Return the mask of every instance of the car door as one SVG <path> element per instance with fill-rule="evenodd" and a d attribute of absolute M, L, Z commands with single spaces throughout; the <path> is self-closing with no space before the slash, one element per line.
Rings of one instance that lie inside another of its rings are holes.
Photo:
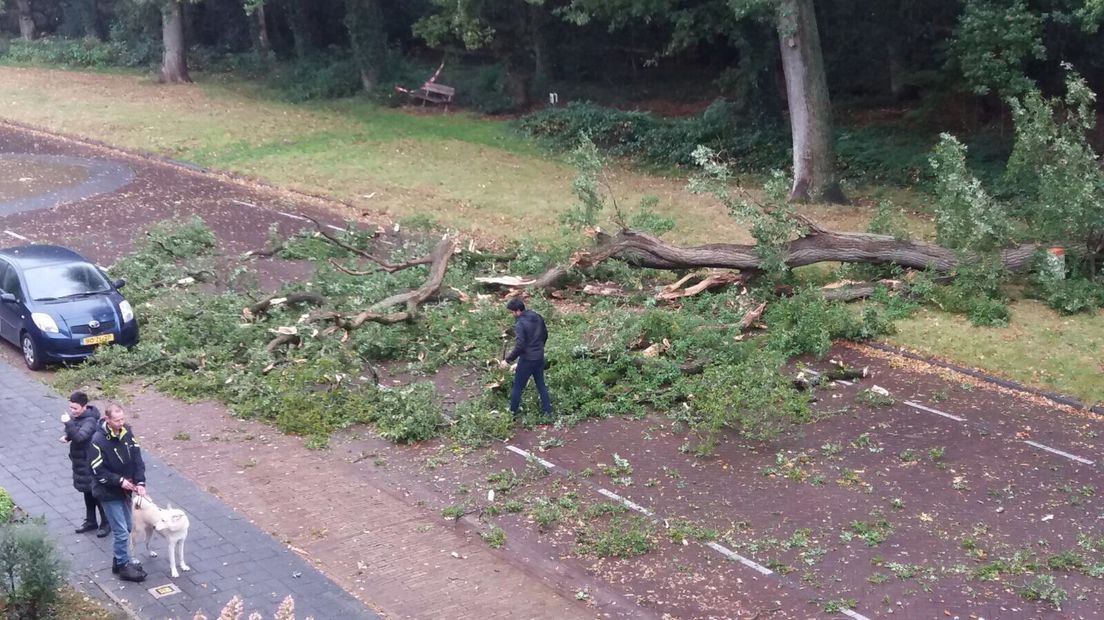
<path fill-rule="evenodd" d="M 0 336 L 13 343 L 17 341 L 22 324 L 22 294 L 18 276 L 13 267 L 4 261 L 0 260 L 0 291 L 13 294 L 16 298 L 16 302 L 0 302 Z"/>

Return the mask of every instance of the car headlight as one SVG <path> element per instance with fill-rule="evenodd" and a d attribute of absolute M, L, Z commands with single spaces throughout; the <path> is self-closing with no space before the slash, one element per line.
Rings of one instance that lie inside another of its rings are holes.
<path fill-rule="evenodd" d="M 135 319 L 134 311 L 129 301 L 122 300 L 119 305 L 122 321 L 123 323 L 127 323 Z"/>
<path fill-rule="evenodd" d="M 36 312 L 31 314 L 31 317 L 34 323 L 43 333 L 59 333 L 59 329 L 54 319 L 50 314 Z"/>

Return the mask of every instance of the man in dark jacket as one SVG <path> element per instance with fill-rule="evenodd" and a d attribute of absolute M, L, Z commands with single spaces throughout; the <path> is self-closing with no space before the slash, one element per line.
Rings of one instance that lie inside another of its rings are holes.
<path fill-rule="evenodd" d="M 95 406 L 89 405 L 89 398 L 84 392 L 76 391 L 69 398 L 68 413 L 63 415 L 64 433 L 58 440 L 69 444 L 69 455 L 72 465 L 73 484 L 75 489 L 83 494 L 86 511 L 84 523 L 75 531 L 79 534 L 99 529 L 97 537 L 106 537 L 111 530 L 103 509 L 92 494 L 93 478 L 90 463 L 92 454 L 91 441 L 100 425 L 101 414 Z M 100 522 L 97 526 L 97 506 L 99 510 Z"/>
<path fill-rule="evenodd" d="M 544 369 L 545 365 L 544 350 L 548 335 L 544 319 L 541 315 L 531 310 L 526 310 L 524 303 L 520 299 L 514 298 L 507 303 L 507 308 L 515 317 L 515 327 L 516 343 L 514 348 L 505 359 L 505 363 L 518 359 L 511 397 L 510 411 L 516 416 L 520 405 L 522 393 L 530 378 L 534 378 L 540 398 L 542 410 L 545 416 L 551 416 L 552 412 L 551 402 L 544 379 Z"/>
<path fill-rule="evenodd" d="M 139 564 L 130 562 L 129 553 L 129 535 L 132 528 L 131 494 L 145 495 L 145 470 L 140 448 L 131 429 L 125 422 L 125 412 L 118 404 L 112 403 L 104 409 L 104 422 L 92 439 L 92 454 L 93 494 L 105 510 L 114 538 L 112 571 L 124 580 L 138 582 L 145 580 L 146 573 Z"/>

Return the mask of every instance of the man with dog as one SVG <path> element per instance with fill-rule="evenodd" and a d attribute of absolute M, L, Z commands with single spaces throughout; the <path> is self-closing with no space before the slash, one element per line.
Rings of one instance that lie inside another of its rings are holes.
<path fill-rule="evenodd" d="M 132 529 L 131 494 L 145 496 L 145 469 L 139 445 L 130 427 L 126 422 L 126 414 L 120 405 L 112 403 L 104 409 L 104 422 L 92 438 L 91 467 L 93 478 L 93 494 L 103 507 L 114 537 L 112 572 L 125 581 L 141 582 L 147 577 L 144 569 L 129 557 L 129 537 Z"/>
<path fill-rule="evenodd" d="M 89 398 L 84 392 L 76 391 L 69 397 L 68 412 L 62 416 L 65 432 L 58 440 L 69 445 L 69 457 L 72 463 L 73 483 L 75 489 L 83 494 L 86 511 L 85 521 L 75 532 L 79 534 L 99 529 L 96 536 L 103 538 L 110 534 L 110 527 L 103 509 L 92 494 L 93 478 L 90 464 L 92 448 L 91 442 L 101 422 L 101 414 L 95 406 L 89 404 Z M 97 507 L 100 518 L 97 525 Z"/>

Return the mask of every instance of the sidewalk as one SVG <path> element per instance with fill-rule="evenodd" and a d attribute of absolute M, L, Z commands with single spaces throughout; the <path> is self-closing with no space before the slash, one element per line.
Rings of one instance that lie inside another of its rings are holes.
<path fill-rule="evenodd" d="M 64 400 L 20 370 L 0 361 L 0 409 L 6 431 L 0 435 L 0 452 L 6 456 L 0 464 L 0 485 L 10 492 L 15 502 L 31 516 L 43 516 L 70 566 L 72 584 L 101 600 L 107 596 L 142 620 L 180 619 L 189 620 L 200 611 L 213 618 L 235 594 L 245 598 L 247 614 L 256 610 L 269 619 L 287 594 L 295 598 L 297 618 L 334 619 L 373 619 L 378 617 L 297 555 L 146 451 L 144 455 L 150 494 L 162 507 L 169 503 L 184 508 L 192 519 L 185 551 L 191 571 L 174 580 L 170 577 L 165 542 L 157 537 L 153 546 L 161 557 L 146 559 L 143 550 L 138 553 L 150 576 L 142 585 L 120 582 L 110 571 L 110 538 L 100 540 L 91 534 L 75 535 L 74 530 L 83 520 L 84 505 L 81 495 L 73 489 L 67 448 L 56 441 L 63 431 L 59 418 L 65 409 Z M 180 592 L 157 599 L 147 589 L 174 583 Z"/>

